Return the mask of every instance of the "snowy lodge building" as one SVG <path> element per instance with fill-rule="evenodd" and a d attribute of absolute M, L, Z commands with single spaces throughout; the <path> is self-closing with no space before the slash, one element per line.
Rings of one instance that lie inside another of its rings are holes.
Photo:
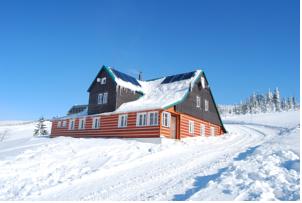
<path fill-rule="evenodd" d="M 209 136 L 220 135 L 226 132 L 217 109 L 216 105 L 205 75 L 203 71 L 199 70 L 191 72 L 164 77 L 157 79 L 145 81 L 136 79 L 126 74 L 120 72 L 110 67 L 103 66 L 92 83 L 88 90 L 89 94 L 89 104 L 74 106 L 69 110 L 67 116 L 53 119 L 51 133 L 51 137 L 61 136 L 84 137 L 122 137 L 133 138 L 138 137 L 142 138 L 163 136 L 176 139 L 195 136 Z"/>

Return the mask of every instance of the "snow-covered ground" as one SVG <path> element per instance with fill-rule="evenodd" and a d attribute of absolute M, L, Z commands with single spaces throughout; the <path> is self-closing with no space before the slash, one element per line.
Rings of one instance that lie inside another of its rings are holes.
<path fill-rule="evenodd" d="M 168 139 L 93 139 L 58 137 L 60 138 L 33 137 L 34 122 L 7 122 L 0 121 L 0 200 L 300 200 L 300 128 L 299 111 L 289 112 L 241 116 L 225 118 L 226 128 L 229 133 L 220 137 L 207 137 L 190 138 L 179 141 Z"/>

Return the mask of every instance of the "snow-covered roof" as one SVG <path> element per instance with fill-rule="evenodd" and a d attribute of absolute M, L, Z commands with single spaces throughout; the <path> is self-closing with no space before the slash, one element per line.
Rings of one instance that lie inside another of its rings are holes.
<path fill-rule="evenodd" d="M 138 80 L 133 77 L 126 74 L 120 72 L 110 67 L 103 66 L 105 69 L 117 84 L 119 86 L 135 91 L 142 93 L 142 96 L 138 99 L 134 101 L 128 102 L 123 104 L 118 108 L 112 112 L 101 113 L 100 115 L 105 115 L 147 110 L 166 109 L 183 101 L 189 93 L 190 89 L 194 84 L 201 76 L 203 70 L 198 70 L 191 72 L 163 77 L 158 79 L 146 81 L 142 81 Z M 82 112 L 63 117 L 61 118 L 70 118 L 86 116 L 87 114 L 87 108 Z"/>
<path fill-rule="evenodd" d="M 200 76 L 202 72 L 201 70 L 195 70 L 197 71 L 181 74 L 165 77 L 159 79 L 148 81 L 138 81 L 140 85 L 143 96 L 136 100 L 131 102 L 124 103 L 117 109 L 113 112 L 103 113 L 105 114 L 124 113 L 134 111 L 139 111 L 157 109 L 165 109 L 170 107 L 180 102 L 186 97 L 190 90 L 190 87 L 193 87 L 194 83 Z"/>
<path fill-rule="evenodd" d="M 117 84 L 118 85 L 134 91 L 143 92 L 142 86 L 140 85 L 140 81 L 135 78 L 131 76 L 116 70 L 111 67 L 105 67 L 108 72 L 113 78 L 114 80 Z"/>

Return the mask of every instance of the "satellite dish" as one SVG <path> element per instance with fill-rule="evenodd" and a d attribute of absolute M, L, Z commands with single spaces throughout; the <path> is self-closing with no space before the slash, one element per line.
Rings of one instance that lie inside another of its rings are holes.
<path fill-rule="evenodd" d="M 101 82 L 101 78 L 97 78 L 97 82 Z"/>

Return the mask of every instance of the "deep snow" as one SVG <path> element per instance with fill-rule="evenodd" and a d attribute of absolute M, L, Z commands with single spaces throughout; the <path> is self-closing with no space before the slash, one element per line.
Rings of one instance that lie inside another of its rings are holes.
<path fill-rule="evenodd" d="M 0 137 L 4 137 L 0 145 L 0 200 L 300 200 L 300 178 L 300 128 L 299 111 L 230 117 L 224 119 L 228 133 L 220 137 L 201 137 L 184 139 L 180 141 L 168 139 L 115 139 L 73 138 L 61 137 L 57 138 L 37 137 L 32 137 L 34 122 L 0 121 Z"/>

